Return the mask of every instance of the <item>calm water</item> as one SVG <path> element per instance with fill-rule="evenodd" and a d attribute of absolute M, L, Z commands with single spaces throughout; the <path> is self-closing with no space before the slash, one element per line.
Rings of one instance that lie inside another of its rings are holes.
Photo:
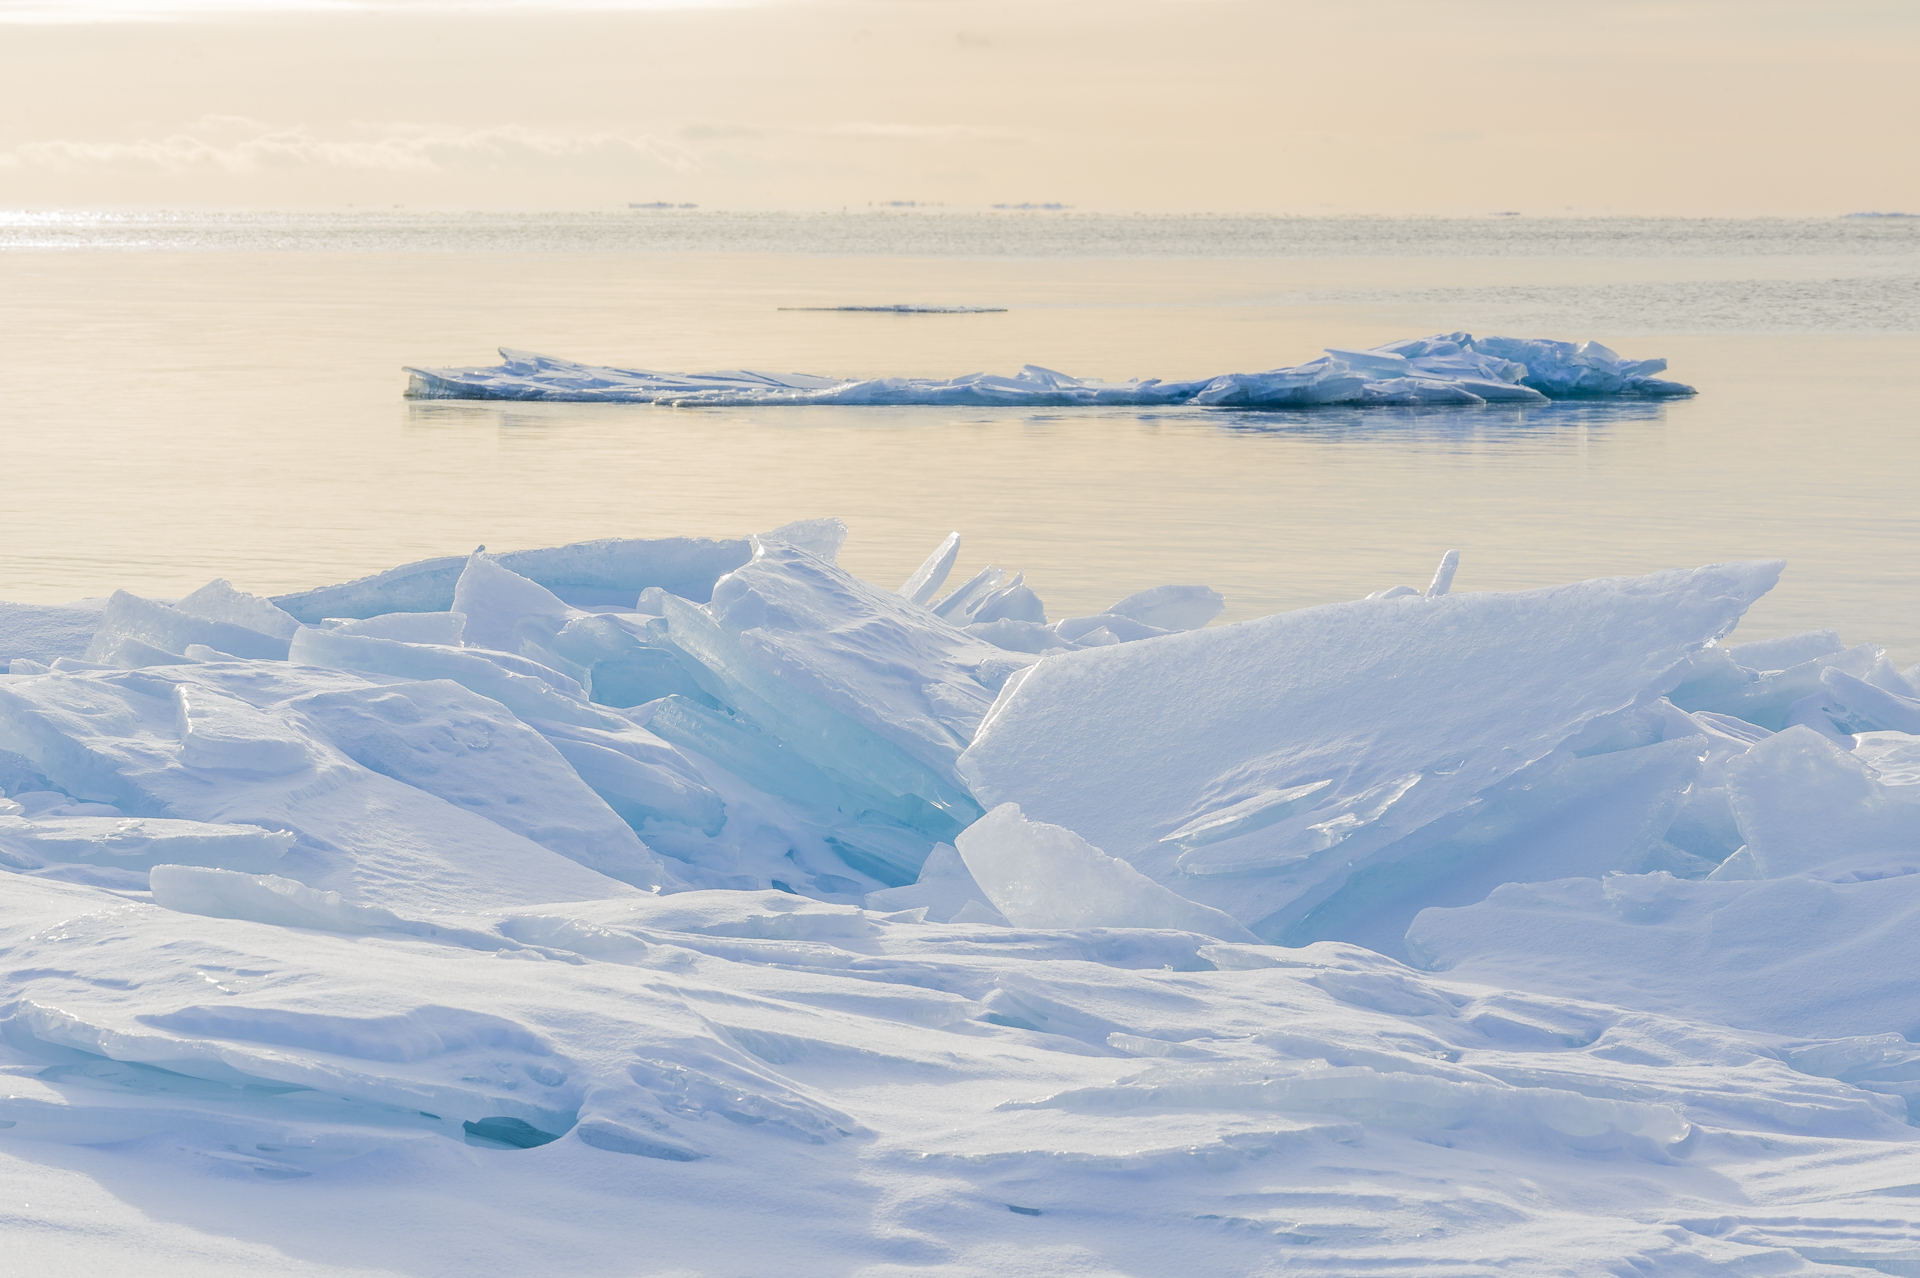
<path fill-rule="evenodd" d="M 123 587 L 170 597 L 218 575 L 265 593 L 342 579 L 426 555 L 620 535 L 735 534 L 823 513 L 848 520 L 847 566 L 892 586 L 951 528 L 966 534 L 961 572 L 991 561 L 1024 568 L 1055 616 L 1085 612 L 1160 581 L 1205 581 L 1227 593 L 1232 618 L 1341 599 L 1400 582 L 1421 585 L 1444 549 L 1463 551 L 1456 589 L 1503 589 L 1741 557 L 1787 557 L 1789 575 L 1742 630 L 1755 637 L 1830 624 L 1920 661 L 1920 226 L 1908 221 L 1724 222 L 725 215 L 391 216 L 0 217 L 0 417 L 8 466 L 0 515 L 0 598 L 54 602 Z M 402 364 L 489 363 L 497 345 L 665 369 L 744 367 L 850 374 L 944 375 L 1036 363 L 1083 375 L 1180 377 L 1298 363 L 1328 345 L 1360 345 L 1455 328 L 1603 340 L 1630 356 L 1664 355 L 1701 396 L 1672 404 L 1291 414 L 935 409 L 718 409 L 404 402 Z M 911 316 L 782 311 L 778 307 L 904 302 L 1008 306 L 1006 314 Z"/>

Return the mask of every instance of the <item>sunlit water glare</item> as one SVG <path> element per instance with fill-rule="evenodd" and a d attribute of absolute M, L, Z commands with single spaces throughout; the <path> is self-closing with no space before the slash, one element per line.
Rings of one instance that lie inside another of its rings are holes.
<path fill-rule="evenodd" d="M 1024 569 L 1054 616 L 1076 615 L 1161 581 L 1205 581 L 1228 595 L 1230 620 L 1423 582 L 1444 549 L 1463 551 L 1456 590 L 1506 589 L 1736 558 L 1787 557 L 1788 576 L 1741 630 L 1755 637 L 1829 625 L 1920 660 L 1916 490 L 1920 475 L 1920 231 L 1898 222 L 1606 222 L 620 215 L 15 217 L 0 222 L 0 399 L 9 462 L 0 597 L 49 603 L 123 588 L 172 597 L 219 575 L 263 593 L 339 580 L 428 555 L 612 536 L 739 533 L 832 513 L 853 529 L 842 562 L 863 576 L 895 586 L 950 528 L 966 534 L 960 572 L 993 562 Z M 934 376 L 1039 364 L 1081 375 L 1185 377 L 1298 363 L 1328 345 L 1359 346 L 1449 329 L 1602 340 L 1629 356 L 1663 355 L 1702 395 L 1680 402 L 1274 413 L 821 407 L 712 409 L 404 401 L 402 365 L 489 363 L 497 345 L 632 366 Z M 885 315 L 778 309 L 891 302 L 1007 306 L 1003 314 Z"/>

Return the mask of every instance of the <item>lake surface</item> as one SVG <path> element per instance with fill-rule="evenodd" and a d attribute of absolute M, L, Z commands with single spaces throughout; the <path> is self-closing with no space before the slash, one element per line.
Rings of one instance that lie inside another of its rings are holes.
<path fill-rule="evenodd" d="M 429 555 L 617 536 L 736 535 L 815 515 L 840 515 L 852 528 L 842 563 L 869 579 L 895 586 L 951 528 L 964 532 L 961 574 L 992 562 L 1023 569 L 1053 616 L 1075 616 L 1162 581 L 1205 581 L 1227 594 L 1230 620 L 1424 582 L 1444 550 L 1463 552 L 1455 590 L 1508 589 L 1737 558 L 1786 557 L 1788 576 L 1741 629 L 1750 638 L 1827 625 L 1886 645 L 1902 666 L 1920 654 L 1920 220 L 1602 221 L 659 214 L 0 216 L 0 401 L 8 475 L 0 511 L 0 598 L 51 603 L 114 589 L 173 597 L 218 576 L 269 593 L 344 579 Z M 806 407 L 718 409 L 404 401 L 405 366 L 489 363 L 500 345 L 625 366 L 941 376 L 1038 364 L 1079 375 L 1186 377 L 1299 363 L 1329 345 L 1358 346 L 1452 329 L 1602 340 L 1626 356 L 1666 356 L 1693 400 L 1513 408 L 1283 412 Z M 900 302 L 1008 307 L 999 314 L 887 315 L 778 309 Z"/>

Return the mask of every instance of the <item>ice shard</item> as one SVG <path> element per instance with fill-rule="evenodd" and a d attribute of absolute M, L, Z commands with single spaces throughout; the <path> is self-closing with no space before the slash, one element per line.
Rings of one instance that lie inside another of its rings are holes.
<path fill-rule="evenodd" d="M 716 579 L 747 561 L 750 552 L 747 540 L 671 537 L 654 539 L 609 539 L 548 548 L 500 553 L 495 559 L 504 567 L 549 589 L 569 604 L 584 607 L 607 605 L 630 606 L 642 590 L 657 586 L 697 602 L 705 602 Z M 274 597 L 273 603 L 302 622 L 313 624 L 329 618 L 367 618 L 394 612 L 445 612 L 452 608 L 455 588 L 470 556 L 450 555 L 407 564 L 353 581 Z"/>
<path fill-rule="evenodd" d="M 1454 831 L 1434 823 L 1465 819 L 1491 789 L 1547 757 L 1600 718 L 1656 699 L 1681 678 L 1692 655 L 1725 633 L 1778 576 L 1779 563 L 1729 565 L 1508 594 L 1455 594 L 1339 604 L 1080 652 L 1050 654 L 1007 686 L 959 766 L 983 805 L 1017 801 L 1031 819 L 1064 826 L 1181 894 L 1224 910 L 1271 938 L 1286 934 L 1359 873 L 1417 851 L 1409 835 L 1435 842 Z M 1328 781 L 1304 811 L 1201 847 L 1164 840 L 1213 813 L 1223 818 L 1260 795 Z"/>

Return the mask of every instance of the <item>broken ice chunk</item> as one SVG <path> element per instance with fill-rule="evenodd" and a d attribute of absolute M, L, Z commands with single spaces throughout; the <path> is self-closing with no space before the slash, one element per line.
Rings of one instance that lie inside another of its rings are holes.
<path fill-rule="evenodd" d="M 1304 809 L 1306 815 L 1268 832 L 1273 836 L 1245 842 L 1231 841 L 1267 827 L 1269 823 L 1258 821 L 1241 830 L 1212 839 L 1195 841 L 1171 840 L 1183 849 L 1176 863 L 1182 872 L 1197 877 L 1243 877 L 1291 865 L 1332 848 L 1381 819 L 1423 779 L 1418 772 L 1391 778 L 1347 798 L 1322 805 L 1312 804 L 1312 797 L 1322 792 L 1323 784 L 1292 789 L 1308 791 L 1299 797 L 1307 802 L 1289 806 L 1289 812 Z"/>
<path fill-rule="evenodd" d="M 1809 728 L 1794 725 L 1756 744 L 1744 755 L 1727 762 L 1726 773 L 1733 811 L 1759 877 L 1775 878 L 1841 862 L 1873 862 L 1891 853 L 1912 854 L 1920 845 L 1920 803 L 1902 792 L 1910 788 L 1882 786 L 1865 764 Z"/>
<path fill-rule="evenodd" d="M 1891 730 L 1858 734 L 1854 740 L 1853 756 L 1874 770 L 1877 779 L 1883 786 L 1896 787 L 1920 785 L 1920 736 Z"/>
<path fill-rule="evenodd" d="M 90 648 L 89 652 L 101 660 L 92 668 L 123 668 L 132 669 L 160 665 L 181 665 L 196 664 L 201 658 L 183 653 L 178 654 L 130 635 L 125 635 L 113 640 L 102 650 Z M 53 668 L 59 670 L 86 668 L 61 659 L 54 663 Z M 214 651 L 201 644 L 188 644 L 187 647 L 209 652 Z"/>
<path fill-rule="evenodd" d="M 268 634 L 226 621 L 211 620 L 120 590 L 111 595 L 86 655 L 89 661 L 105 660 L 123 641 L 131 639 L 170 654 L 181 655 L 187 645 L 197 643 L 247 659 L 286 660 L 288 648 L 288 637 Z"/>
<path fill-rule="evenodd" d="M 415 787 L 610 878 L 650 890 L 662 882 L 661 865 L 624 818 L 609 807 L 550 739 L 493 700 L 446 679 L 371 687 L 344 687 L 293 698 L 284 704 L 317 736 L 365 768 Z M 543 723 L 542 727 L 582 732 L 590 729 Z"/>
<path fill-rule="evenodd" d="M 1841 652 L 1845 649 L 1835 630 L 1827 629 L 1770 639 L 1752 641 L 1730 646 L 1725 649 L 1727 655 L 1740 665 L 1754 671 L 1767 672 L 1783 670 L 1820 657 Z"/>
<path fill-rule="evenodd" d="M 592 789 L 635 829 L 644 833 L 648 823 L 675 822 L 695 828 L 709 836 L 718 834 L 726 821 L 726 805 L 700 778 L 689 762 L 667 742 L 637 725 L 617 732 L 535 720 L 534 724 Z"/>
<path fill-rule="evenodd" d="M 360 635 L 403 642 L 458 647 L 463 644 L 466 618 L 461 612 L 409 612 L 389 613 L 366 619 L 331 619 L 322 626 L 339 634 Z"/>
<path fill-rule="evenodd" d="M 1214 812 L 1206 813 L 1162 838 L 1159 842 L 1176 844 L 1188 849 L 1234 837 L 1271 824 L 1299 810 L 1334 783 L 1330 780 L 1321 780 L 1284 789 L 1267 790 Z"/>
<path fill-rule="evenodd" d="M 845 793 L 835 781 L 779 740 L 750 724 L 679 696 L 669 696 L 642 709 L 647 729 L 679 748 L 701 754 L 755 788 L 820 813 L 833 813 L 847 804 Z"/>
<path fill-rule="evenodd" d="M 1450 590 L 1459 562 L 1459 550 L 1449 550 L 1443 556 L 1425 593 L 1427 598 L 1436 598 L 1446 595 Z"/>
<path fill-rule="evenodd" d="M 583 613 L 563 602 L 547 588 L 499 564 L 481 548 L 469 557 L 455 587 L 452 611 L 466 616 L 462 640 L 469 645 L 539 657 L 522 651 L 528 642 L 544 647 L 567 622 Z"/>
<path fill-rule="evenodd" d="M 1163 631 L 1191 630 L 1204 627 L 1224 610 L 1224 598 L 1220 593 L 1204 585 L 1163 585 L 1131 595 L 1106 609 L 1107 615 L 1118 615 Z"/>
<path fill-rule="evenodd" d="M 964 629 L 966 633 L 1005 651 L 1036 654 L 1052 650 L 1065 650 L 1074 646 L 1048 626 L 1033 622 L 1004 619 L 988 623 L 967 625 Z M 984 686 L 995 686 L 982 680 Z"/>
<path fill-rule="evenodd" d="M 1072 643 L 1095 646 L 1129 642 L 1160 636 L 1174 632 L 1116 613 L 1107 613 L 1089 617 L 1069 618 L 1055 624 L 1053 630 L 1059 637 Z"/>
<path fill-rule="evenodd" d="M 925 921 L 937 923 L 956 921 L 955 916 L 971 905 L 990 913 L 996 922 L 1005 922 L 974 880 L 957 850 L 950 844 L 942 843 L 934 847 L 927 857 L 916 883 L 872 892 L 866 898 L 865 909 L 892 912 L 925 907 Z"/>
<path fill-rule="evenodd" d="M 31 818 L 0 815 L 0 858 L 12 859 L 20 869 L 70 862 L 144 871 L 161 864 L 205 866 L 252 872 L 263 872 L 281 859 L 294 842 L 294 834 L 247 825 L 211 823 L 180 819 L 65 816 Z"/>
<path fill-rule="evenodd" d="M 1783 669 L 1757 675 L 1741 669 L 1730 656 L 1722 655 L 1719 660 L 1727 664 L 1717 678 L 1695 676 L 1673 691 L 1670 698 L 1684 711 L 1707 710 L 1730 715 L 1776 732 L 1787 726 L 1789 713 L 1796 702 L 1825 692 L 1821 674 L 1831 668 L 1860 678 L 1871 674 L 1882 657 L 1880 650 L 1870 643 L 1842 651 L 1824 653 Z M 1695 664 L 1703 672 L 1711 669 L 1711 651 Z"/>
<path fill-rule="evenodd" d="M 1068 828 L 1027 820 L 1016 803 L 999 805 L 961 833 L 955 845 L 970 874 L 994 906 L 1016 927 L 1075 929 L 1102 927 L 1159 928 L 1197 932 L 1224 940 L 1249 941 L 1257 939 L 1225 913 L 1183 898 L 1147 878 L 1122 860 L 1107 855 Z"/>
<path fill-rule="evenodd" d="M 924 606 L 945 582 L 957 558 L 961 542 L 961 536 L 958 530 L 950 533 L 900 588 L 898 593 L 912 603 Z"/>
<path fill-rule="evenodd" d="M 1367 351 L 1342 348 L 1324 348 L 1327 353 L 1354 370 L 1373 375 L 1388 377 L 1405 377 L 1411 371 L 1408 358 L 1385 350 Z"/>
<path fill-rule="evenodd" d="M 1400 959 L 1406 956 L 1402 940 L 1415 916 L 1424 908 L 1463 905 L 1481 899 L 1503 882 L 1550 880 L 1661 868 L 1703 876 L 1716 862 L 1663 846 L 1661 837 L 1700 771 L 1706 738 L 1693 734 L 1643 746 L 1582 757 L 1547 759 L 1489 795 L 1452 830 L 1442 826 L 1428 845 L 1373 870 L 1357 874 L 1281 936 L 1282 944 L 1302 945 L 1334 935 Z"/>
<path fill-rule="evenodd" d="M 1894 731 L 1920 735 L 1920 700 L 1891 692 L 1829 666 L 1820 674 L 1827 697 L 1840 711 L 1841 719 L 1836 725 L 1849 735 L 1875 731 Z"/>
<path fill-rule="evenodd" d="M 609 539 L 541 549 L 507 552 L 495 556 L 500 565 L 549 589 L 572 606 L 627 605 L 646 587 L 657 586 L 698 602 L 705 602 L 716 579 L 749 560 L 748 540 L 672 537 L 656 539 Z M 366 618 L 393 612 L 443 612 L 452 608 L 456 585 L 469 557 L 445 556 L 411 563 L 350 582 L 275 597 L 272 602 L 308 625 L 329 617 Z"/>
<path fill-rule="evenodd" d="M 678 695 L 710 705 L 717 705 L 677 653 L 653 642 L 646 632 L 644 617 L 584 613 L 569 621 L 544 648 L 555 659 L 581 669 L 589 681 L 590 700 L 597 704 L 628 708 L 669 695 Z"/>
<path fill-rule="evenodd" d="M 291 646 L 291 661 L 300 664 L 390 675 L 413 680 L 448 679 L 501 703 L 522 717 L 549 719 L 586 726 L 620 726 L 617 718 L 585 703 L 585 689 L 568 676 L 528 659 L 501 652 L 410 643 L 306 627 L 297 633 Z"/>
<path fill-rule="evenodd" d="M 301 623 L 266 598 L 238 590 L 225 579 L 215 579 L 177 601 L 173 606 L 177 611 L 206 620 L 223 622 L 281 639 L 289 639 Z"/>
<path fill-rule="evenodd" d="M 183 863 L 156 867 L 150 878 L 154 900 L 166 909 L 209 917 L 241 919 L 284 927 L 297 927 L 352 934 L 385 931 L 428 930 L 416 924 L 411 930 L 406 921 L 387 908 L 346 902 L 338 893 L 316 890 L 294 880 L 263 873 L 235 872 L 238 867 L 205 868 Z"/>
<path fill-rule="evenodd" d="M 973 611 L 990 595 L 1008 583 L 1012 575 L 1006 570 L 990 564 L 931 607 L 931 611 L 937 616 L 956 625 L 964 625 L 970 621 Z"/>
<path fill-rule="evenodd" d="M 960 763 L 960 773 L 984 803 L 1016 802 L 1035 820 L 1066 826 L 1165 886 L 1225 910 L 1277 937 L 1370 864 L 1390 864 L 1416 849 L 1407 836 L 1468 806 L 1599 719 L 1656 698 L 1683 673 L 1688 656 L 1725 633 L 1780 572 L 1774 563 L 1728 565 L 1512 593 L 1449 594 L 1414 606 L 1357 601 L 1083 651 L 1053 653 L 1012 679 Z M 1201 818 L 1261 793 L 1332 778 L 1325 803 L 1355 805 L 1333 820 L 1309 813 L 1190 851 L 1160 840 Z M 1366 812 L 1416 774 L 1421 779 L 1370 820 Z M 1195 877 L 1200 865 L 1218 874 L 1264 868 L 1258 878 Z"/>
<path fill-rule="evenodd" d="M 1229 374 L 1212 379 L 1190 399 L 1196 405 L 1229 408 L 1289 408 L 1365 401 L 1369 376 L 1352 369 L 1336 358 L 1324 357 L 1296 367 L 1249 374 Z"/>
<path fill-rule="evenodd" d="M 941 808 L 957 803 L 969 819 L 979 811 L 949 779 L 954 761 L 994 698 L 973 676 L 983 663 L 1001 654 L 886 590 L 879 589 L 798 548 L 767 542 L 753 561 L 717 585 L 709 614 L 668 600 L 667 643 L 704 645 L 694 656 L 763 708 L 732 702 L 828 770 L 859 769 L 896 793 L 914 793 Z M 821 727 L 801 727 L 808 721 L 826 727 L 844 743 L 830 755 L 815 750 Z M 763 717 L 763 710 L 787 721 L 783 724 Z"/>
<path fill-rule="evenodd" d="M 898 886 L 914 882 L 934 844 L 927 835 L 905 824 L 887 819 L 884 815 L 868 811 L 860 814 L 861 819 L 836 825 L 827 833 L 826 842 L 848 866 L 884 884 Z"/>
<path fill-rule="evenodd" d="M 544 668 L 559 671 L 581 685 L 594 703 L 626 708 L 672 694 L 712 702 L 688 667 L 670 650 L 652 642 L 640 617 L 573 608 L 544 587 L 508 569 L 482 552 L 475 552 L 457 584 L 454 616 L 468 616 L 462 630 L 466 644 L 524 656 Z"/>
<path fill-rule="evenodd" d="M 364 754 L 392 771 L 410 770 L 413 784 L 367 767 L 328 741 L 332 731 L 296 708 L 299 698 L 359 689 L 371 696 L 432 694 L 435 686 L 370 679 L 351 673 L 272 661 L 58 674 L 0 681 L 0 732 L 53 786 L 84 798 L 109 800 L 126 812 L 292 830 L 299 838 L 282 872 L 356 900 L 371 895 L 424 908 L 470 909 L 502 904 L 638 895 L 637 888 L 586 868 L 495 821 L 493 815 L 534 828 L 549 809 L 512 804 L 513 780 L 488 794 L 456 757 L 483 740 L 467 723 L 436 722 L 426 713 L 400 731 L 434 748 Z M 183 762 L 174 687 L 186 686 L 190 724 L 196 699 L 232 711 L 227 724 L 268 736 L 285 729 L 288 742 L 312 751 L 313 765 L 280 774 L 254 770 L 212 771 Z M 569 812 L 552 834 L 578 833 L 585 810 L 603 809 L 609 832 L 631 840 L 632 832 L 555 757 L 556 774 L 538 778 L 542 790 L 567 781 L 574 796 L 557 795 Z M 423 787 L 479 799 L 484 816 Z M 515 724 L 505 708 L 474 696 L 501 727 Z M 220 698 L 243 702 L 259 713 L 252 721 Z M 349 749 L 361 750 L 348 726 L 334 725 Z M 515 771 L 510 754 L 497 766 Z"/>
<path fill-rule="evenodd" d="M 1046 624 L 1045 605 L 1032 590 L 1024 584 L 1024 574 L 1017 573 L 1008 584 L 986 596 L 970 613 L 972 623 L 986 624 L 1002 620 L 1011 620 L 1041 625 Z"/>
<path fill-rule="evenodd" d="M 762 542 L 779 542 L 797 547 L 830 562 L 836 561 L 848 533 L 847 525 L 841 519 L 828 517 L 796 521 L 758 536 Z"/>
<path fill-rule="evenodd" d="M 1920 985 L 1911 978 L 1920 957 L 1920 874 L 1861 884 L 1837 884 L 1799 876 L 1779 880 L 1716 872 L 1708 881 L 1686 882 L 1661 873 L 1503 885 L 1480 904 L 1422 912 L 1408 938 L 1420 964 L 1463 981 L 1651 1010 L 1695 1024 L 1731 1025 L 1792 1038 L 1879 1034 L 1888 1026 L 1920 1022 Z"/>
<path fill-rule="evenodd" d="M 208 687 L 181 682 L 172 686 L 176 731 L 183 745 L 180 762 L 192 767 L 281 775 L 314 766 L 324 756 L 309 745 L 303 731 L 293 723 Z"/>

